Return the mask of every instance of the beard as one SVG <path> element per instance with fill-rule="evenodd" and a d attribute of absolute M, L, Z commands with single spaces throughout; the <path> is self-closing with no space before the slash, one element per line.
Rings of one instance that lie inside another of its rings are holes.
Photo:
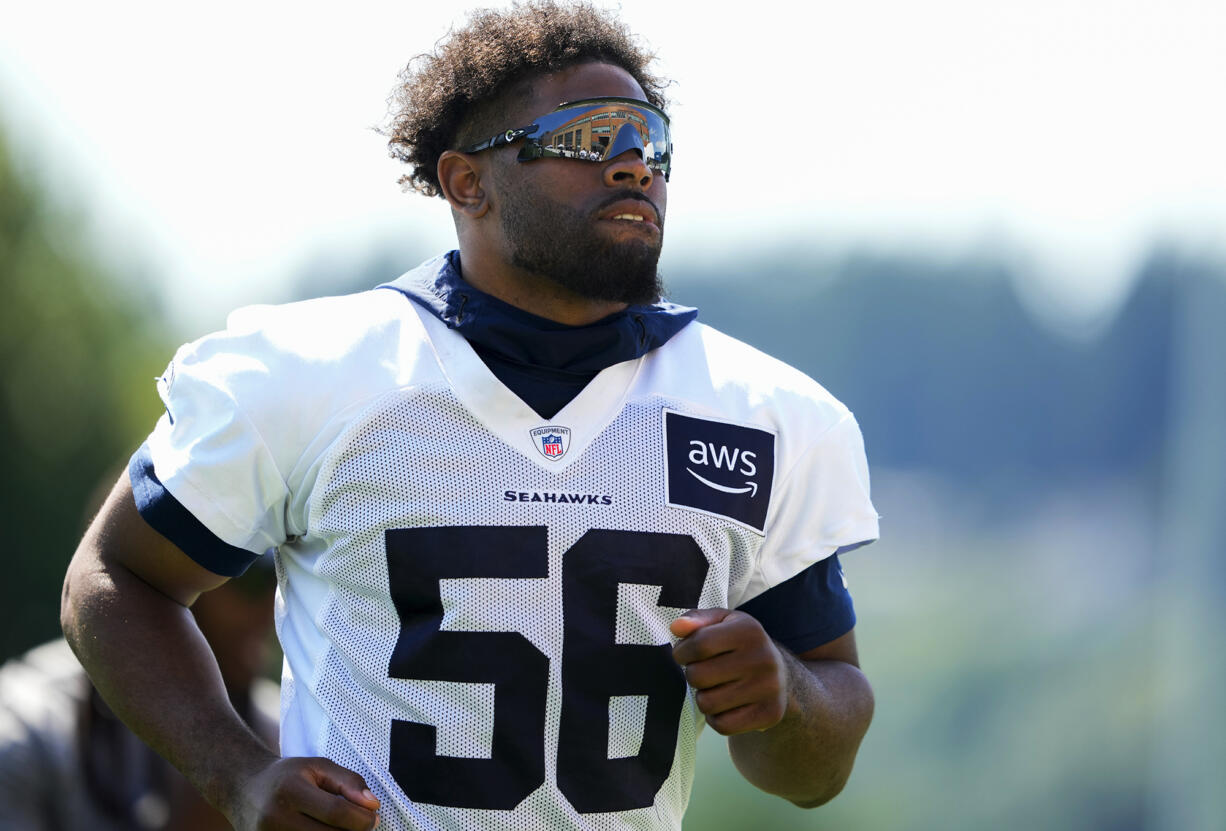
<path fill-rule="evenodd" d="M 585 299 L 640 305 L 655 303 L 664 292 L 657 270 L 661 245 L 642 239 L 603 240 L 597 230 L 592 216 L 559 203 L 521 182 L 519 187 L 506 189 L 500 220 L 505 237 L 510 245 L 512 265 L 543 278 Z M 629 198 L 623 192 L 608 200 L 609 204 Z"/>

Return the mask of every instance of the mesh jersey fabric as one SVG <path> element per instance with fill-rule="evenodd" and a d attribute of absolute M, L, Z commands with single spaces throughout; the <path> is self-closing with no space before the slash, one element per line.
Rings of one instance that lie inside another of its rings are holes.
<path fill-rule="evenodd" d="M 465 340 L 395 291 L 378 291 L 235 312 L 226 331 L 181 348 L 159 388 L 168 409 L 146 444 L 158 480 L 203 524 L 227 544 L 254 552 L 278 547 L 277 628 L 286 656 L 282 695 L 282 753 L 326 756 L 360 773 L 383 802 L 382 823 L 391 829 L 662 829 L 679 827 L 688 796 L 701 717 L 672 658 L 668 624 L 689 607 L 735 607 L 794 576 L 825 555 L 877 536 L 860 431 L 848 410 L 804 375 L 702 324 L 693 322 L 659 349 L 605 369 L 552 419 L 543 420 L 496 380 Z M 771 475 L 732 500 L 765 500 L 762 523 L 681 502 L 667 449 L 668 414 L 771 438 Z"/>

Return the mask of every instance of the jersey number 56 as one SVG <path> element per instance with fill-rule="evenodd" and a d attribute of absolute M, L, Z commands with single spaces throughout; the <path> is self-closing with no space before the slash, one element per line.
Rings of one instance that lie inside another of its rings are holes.
<path fill-rule="evenodd" d="M 550 660 L 520 632 L 440 631 L 443 614 L 439 580 L 459 578 L 543 578 L 549 576 L 546 527 L 451 526 L 389 530 L 386 535 L 390 587 L 402 628 L 389 663 L 390 678 L 495 684 L 492 750 L 488 759 L 436 755 L 435 726 L 407 721 L 392 721 L 390 740 L 390 774 L 413 801 L 452 807 L 511 810 L 545 781 L 545 712 Z M 685 535 L 590 529 L 562 557 L 563 637 L 561 708 L 557 758 L 557 786 L 578 813 L 623 811 L 652 805 L 671 768 L 687 684 L 672 657 L 670 645 L 635 645 L 615 643 L 618 583 L 660 585 L 660 605 L 690 609 L 698 603 L 709 564 L 694 539 Z M 642 744 L 636 756 L 608 759 L 608 717 L 610 696 L 647 696 Z"/>

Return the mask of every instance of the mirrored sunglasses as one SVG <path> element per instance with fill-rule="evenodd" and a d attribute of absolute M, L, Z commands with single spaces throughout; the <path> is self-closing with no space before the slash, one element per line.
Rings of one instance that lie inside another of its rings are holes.
<path fill-rule="evenodd" d="M 639 99 L 608 97 L 577 100 L 563 104 L 548 114 L 539 117 L 530 125 L 505 131 L 485 141 L 462 148 L 460 152 L 473 153 L 505 146 L 522 139 L 523 143 L 517 159 L 527 161 L 543 158 L 563 158 L 600 163 L 630 150 L 638 150 L 648 167 L 668 180 L 671 170 L 672 147 L 668 117 L 663 111 Z"/>

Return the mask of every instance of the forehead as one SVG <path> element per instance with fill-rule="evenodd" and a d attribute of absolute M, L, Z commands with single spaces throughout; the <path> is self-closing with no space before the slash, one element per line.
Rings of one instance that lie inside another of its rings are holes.
<path fill-rule="evenodd" d="M 552 110 L 561 103 L 589 98 L 616 96 L 646 100 L 644 92 L 640 86 L 626 70 L 612 64 L 592 62 L 575 65 L 556 72 L 541 76 L 531 82 L 521 115 L 525 118 L 532 118 Z"/>

